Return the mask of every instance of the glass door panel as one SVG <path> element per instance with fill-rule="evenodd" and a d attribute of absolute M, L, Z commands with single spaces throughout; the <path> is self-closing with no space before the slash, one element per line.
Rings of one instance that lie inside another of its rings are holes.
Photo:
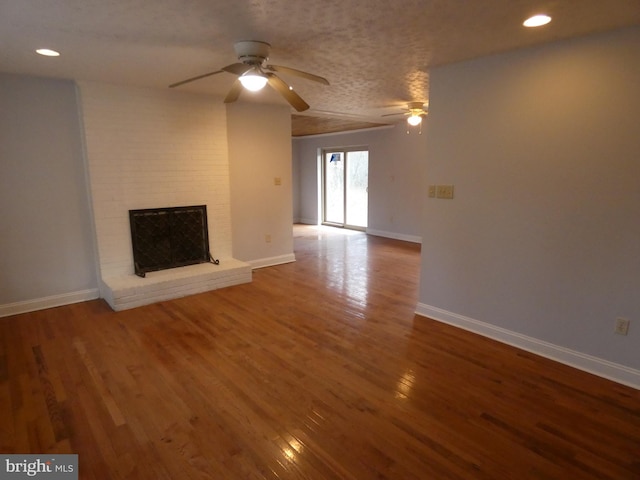
<path fill-rule="evenodd" d="M 345 213 L 346 217 L 345 224 L 354 227 L 367 228 L 368 208 L 368 151 L 350 151 L 346 153 L 347 158 L 345 163 L 346 171 L 346 203 Z"/>
<path fill-rule="evenodd" d="M 330 152 L 324 154 L 324 170 L 325 176 L 324 205 L 325 209 L 324 214 L 324 218 L 325 222 L 343 225 L 345 220 L 345 207 L 344 156 L 342 152 Z"/>

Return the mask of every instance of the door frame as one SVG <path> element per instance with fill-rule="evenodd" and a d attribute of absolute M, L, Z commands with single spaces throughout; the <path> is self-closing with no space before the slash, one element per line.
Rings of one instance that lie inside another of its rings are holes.
<path fill-rule="evenodd" d="M 321 195 L 321 203 L 322 207 L 321 216 L 321 224 L 324 225 L 354 230 L 365 231 L 368 226 L 362 226 L 350 225 L 346 223 L 347 215 L 347 183 L 346 179 L 347 169 L 347 156 L 348 152 L 358 152 L 367 151 L 367 179 L 368 177 L 368 166 L 369 148 L 365 146 L 355 146 L 353 147 L 336 147 L 322 148 L 320 153 L 321 159 L 321 182 L 322 186 Z M 332 222 L 326 220 L 326 205 L 327 201 L 326 180 L 326 155 L 333 153 L 342 153 L 345 164 L 344 172 L 343 193 L 344 202 L 343 223 Z M 368 179 L 367 181 L 367 205 L 368 203 Z"/>

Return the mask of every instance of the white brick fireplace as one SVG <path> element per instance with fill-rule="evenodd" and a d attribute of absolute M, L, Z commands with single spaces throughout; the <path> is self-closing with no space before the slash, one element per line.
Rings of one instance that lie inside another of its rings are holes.
<path fill-rule="evenodd" d="M 79 83 L 79 89 L 85 138 L 85 146 L 101 276 L 100 293 L 116 311 L 162 300 L 251 281 L 251 266 L 232 258 L 230 203 L 230 190 L 225 106 L 218 99 L 179 92 L 125 87 L 92 83 Z M 135 276 L 129 222 L 129 210 L 189 205 L 207 205 L 209 243 L 212 256 L 220 260 L 219 265 L 202 264 L 148 273 L 145 279 Z"/>

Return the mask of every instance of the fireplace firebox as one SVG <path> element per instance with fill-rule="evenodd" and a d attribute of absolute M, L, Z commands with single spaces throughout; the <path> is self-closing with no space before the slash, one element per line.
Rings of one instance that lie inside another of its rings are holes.
<path fill-rule="evenodd" d="M 218 264 L 219 262 L 211 257 L 209 249 L 207 217 L 206 205 L 192 206 L 146 209 L 130 210 L 129 214 L 131 230 L 135 274 L 143 278 L 149 272 L 207 262 Z"/>

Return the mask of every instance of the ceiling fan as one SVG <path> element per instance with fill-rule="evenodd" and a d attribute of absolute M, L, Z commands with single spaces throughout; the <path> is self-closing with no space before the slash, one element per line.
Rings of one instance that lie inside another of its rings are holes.
<path fill-rule="evenodd" d="M 268 56 L 272 45 L 263 41 L 241 41 L 234 44 L 234 48 L 238 58 L 239 62 L 223 67 L 219 70 L 200 75 L 169 85 L 170 89 L 194 81 L 223 72 L 234 74 L 238 77 L 225 98 L 224 103 L 232 103 L 238 99 L 243 87 L 251 91 L 257 91 L 263 88 L 267 83 L 285 98 L 291 106 L 300 112 L 308 109 L 309 105 L 285 82 L 277 76 L 275 72 L 293 75 L 327 85 L 330 83 L 324 78 L 304 71 L 282 66 L 267 64 Z"/>
<path fill-rule="evenodd" d="M 410 125 L 415 126 L 419 125 L 422 121 L 422 117 L 427 116 L 429 111 L 424 108 L 424 102 L 409 102 L 407 106 L 407 111 L 400 113 L 395 113 L 383 115 L 381 116 L 408 115 L 407 121 Z"/>

